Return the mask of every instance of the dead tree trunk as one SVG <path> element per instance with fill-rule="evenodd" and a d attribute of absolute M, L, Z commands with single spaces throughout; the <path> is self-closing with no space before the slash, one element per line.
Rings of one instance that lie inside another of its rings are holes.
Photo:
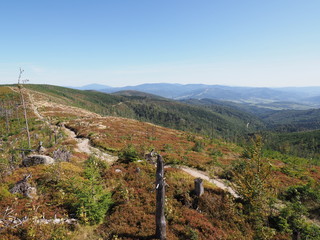
<path fill-rule="evenodd" d="M 165 240 L 166 238 L 166 223 L 164 214 L 165 202 L 165 191 L 164 170 L 164 163 L 163 159 L 161 155 L 158 155 L 157 158 L 156 182 L 156 238 L 161 240 Z"/>
<path fill-rule="evenodd" d="M 200 196 L 204 193 L 203 180 L 201 178 L 198 178 L 194 179 L 194 188 L 195 186 L 194 191 L 196 196 L 194 200 L 193 207 L 193 208 L 197 210 L 199 205 L 199 200 Z"/>
<path fill-rule="evenodd" d="M 195 188 L 195 193 L 197 197 L 199 197 L 204 193 L 203 180 L 201 178 L 197 178 L 194 180 Z"/>
<path fill-rule="evenodd" d="M 18 79 L 18 87 L 20 92 L 22 105 L 23 106 L 24 120 L 25 118 L 26 129 L 28 141 L 28 147 L 31 148 L 30 137 L 30 135 L 28 123 L 27 113 L 25 101 L 22 90 L 22 85 L 20 83 L 22 74 L 24 70 L 23 71 L 20 67 L 20 71 Z"/>

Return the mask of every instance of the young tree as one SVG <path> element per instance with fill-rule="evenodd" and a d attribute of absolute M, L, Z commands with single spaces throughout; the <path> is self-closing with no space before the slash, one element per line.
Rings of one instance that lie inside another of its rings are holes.
<path fill-rule="evenodd" d="M 256 239 L 270 239 L 271 232 L 267 225 L 267 219 L 269 212 L 270 200 L 272 196 L 272 187 L 270 183 L 271 166 L 267 159 L 263 159 L 262 154 L 262 139 L 259 135 L 252 138 L 252 147 L 244 152 L 244 158 L 238 161 L 233 170 L 234 178 L 234 187 L 237 193 L 242 199 L 243 203 L 244 213 L 248 218 L 248 220 L 252 225 L 256 232 Z"/>

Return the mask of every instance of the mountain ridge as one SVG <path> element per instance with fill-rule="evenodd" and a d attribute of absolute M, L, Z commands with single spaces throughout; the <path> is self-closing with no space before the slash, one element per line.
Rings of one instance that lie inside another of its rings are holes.
<path fill-rule="evenodd" d="M 220 85 L 192 84 L 153 83 L 148 83 L 134 86 L 116 87 L 114 88 L 105 86 L 95 90 L 108 93 L 112 93 L 120 91 L 133 90 L 153 94 L 172 99 L 181 100 L 191 98 L 200 99 L 205 98 L 236 102 L 256 104 L 278 102 L 280 101 L 285 102 L 292 102 L 294 106 L 298 104 L 302 104 L 311 108 L 316 108 L 320 107 L 320 87 L 284 87 L 280 88 L 262 87 L 239 87 Z"/>

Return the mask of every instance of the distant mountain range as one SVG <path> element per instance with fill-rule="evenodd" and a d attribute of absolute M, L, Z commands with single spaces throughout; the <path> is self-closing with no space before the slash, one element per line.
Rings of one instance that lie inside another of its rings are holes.
<path fill-rule="evenodd" d="M 102 89 L 104 89 L 113 88 L 111 87 L 106 85 L 96 84 L 90 84 L 80 87 L 69 87 L 71 88 L 81 90 L 94 90 L 98 91 Z"/>
<path fill-rule="evenodd" d="M 113 87 L 97 84 L 91 84 L 75 89 L 102 91 L 100 92 L 111 93 L 130 91 L 137 91 L 177 100 L 196 99 L 211 99 L 241 103 L 267 108 L 276 109 L 300 109 L 300 110 L 320 107 L 320 87 L 295 87 L 275 88 L 239 87 L 235 87 L 219 85 L 191 84 L 181 85 L 183 84 L 157 83 L 150 84 L 143 84 L 135 86 L 117 87 Z"/>

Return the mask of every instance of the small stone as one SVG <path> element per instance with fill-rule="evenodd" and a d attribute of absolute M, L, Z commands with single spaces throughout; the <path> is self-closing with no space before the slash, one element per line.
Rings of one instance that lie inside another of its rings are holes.
<path fill-rule="evenodd" d="M 57 218 L 58 219 L 53 219 L 52 223 L 53 222 L 55 224 L 59 224 L 63 221 L 61 219 Z"/>

